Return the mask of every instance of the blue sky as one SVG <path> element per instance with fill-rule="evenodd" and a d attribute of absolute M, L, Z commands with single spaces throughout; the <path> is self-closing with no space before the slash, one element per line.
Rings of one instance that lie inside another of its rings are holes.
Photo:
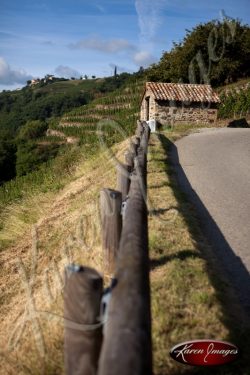
<path fill-rule="evenodd" d="M 26 80 L 32 77 L 42 77 L 46 74 L 53 74 L 67 77 L 85 75 L 95 75 L 99 77 L 111 75 L 116 64 L 119 72 L 126 71 L 130 72 L 137 71 L 141 65 L 146 67 L 153 62 L 158 61 L 163 52 L 170 49 L 173 41 L 180 41 L 185 34 L 185 29 L 190 29 L 200 22 L 204 22 L 214 19 L 221 19 L 221 10 L 228 16 L 241 19 L 245 23 L 250 23 L 250 0 L 244 0 L 192 0 L 64 0 L 0 0 L 1 11 L 0 18 L 0 90 L 22 87 Z"/>

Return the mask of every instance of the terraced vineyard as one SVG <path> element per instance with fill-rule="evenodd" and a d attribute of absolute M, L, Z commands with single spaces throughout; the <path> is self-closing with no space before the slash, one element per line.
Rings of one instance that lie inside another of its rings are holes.
<path fill-rule="evenodd" d="M 143 81 L 138 81 L 122 89 L 119 89 L 108 95 L 94 100 L 91 104 L 80 107 L 64 115 L 58 123 L 54 123 L 50 125 L 50 135 L 52 130 L 54 133 L 53 139 L 56 139 L 56 134 L 58 131 L 58 142 L 64 133 L 65 139 L 75 140 L 77 143 L 94 146 L 98 144 L 100 134 L 104 135 L 108 143 L 111 144 L 115 141 L 120 141 L 122 136 L 124 139 L 124 134 L 129 135 L 133 132 L 136 120 L 139 118 L 139 105 L 144 83 Z"/>
<path fill-rule="evenodd" d="M 40 166 L 40 168 L 24 176 L 14 178 L 0 187 L 0 211 L 8 204 L 34 192 L 38 190 L 49 191 L 64 185 L 64 180 L 84 154 L 84 158 L 94 154 L 100 150 L 100 145 L 104 143 L 108 148 L 115 143 L 126 139 L 134 133 L 136 121 L 139 117 L 140 101 L 142 94 L 144 82 L 141 78 L 136 81 L 128 83 L 126 86 L 93 101 L 90 104 L 79 107 L 66 114 L 60 119 L 55 118 L 51 120 L 46 135 L 35 141 L 42 147 L 50 144 L 56 144 L 60 146 L 60 151 L 57 157 Z"/>

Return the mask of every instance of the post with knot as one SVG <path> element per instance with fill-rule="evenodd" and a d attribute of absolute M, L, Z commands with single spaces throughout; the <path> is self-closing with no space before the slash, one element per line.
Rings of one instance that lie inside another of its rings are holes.
<path fill-rule="evenodd" d="M 97 374 L 98 361 L 102 343 L 102 324 L 98 319 L 100 315 L 100 307 L 103 288 L 103 281 L 101 276 L 92 268 L 75 265 L 68 265 L 65 269 L 64 304 L 64 353 L 65 371 L 66 375 L 93 374 Z"/>
<path fill-rule="evenodd" d="M 105 269 L 109 272 L 114 272 L 115 260 L 118 252 L 121 233 L 122 225 L 121 206 L 122 208 L 122 193 L 118 191 L 106 188 L 101 190 L 100 195 L 100 210 L 101 216 L 102 238 L 102 245 L 104 256 L 104 263 Z"/>

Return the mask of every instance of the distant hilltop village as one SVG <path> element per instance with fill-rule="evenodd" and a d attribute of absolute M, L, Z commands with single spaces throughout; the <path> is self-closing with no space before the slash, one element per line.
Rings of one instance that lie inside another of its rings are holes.
<path fill-rule="evenodd" d="M 27 81 L 27 85 L 31 86 L 36 85 L 40 83 L 46 83 L 50 81 L 54 81 L 57 79 L 53 76 L 55 75 L 46 75 L 44 78 L 40 79 L 41 78 L 34 79 Z"/>
<path fill-rule="evenodd" d="M 86 80 L 91 78 L 87 75 L 81 76 L 79 78 L 71 77 L 70 79 L 68 78 L 63 78 L 55 77 L 54 75 L 50 75 L 48 74 L 43 78 L 39 79 L 41 78 L 32 79 L 27 81 L 27 86 L 34 86 L 40 84 L 46 84 L 58 81 L 64 81 L 80 79 L 81 80 Z M 92 74 L 91 79 L 96 79 L 96 76 Z"/>
<path fill-rule="evenodd" d="M 82 75 L 78 78 L 73 77 L 69 78 L 60 78 L 50 74 L 48 74 L 44 76 L 46 77 L 39 79 L 41 78 L 32 79 L 27 81 L 27 86 L 32 86 L 40 84 L 46 84 L 51 83 L 57 81 L 61 81 L 76 80 L 80 79 L 81 80 L 95 79 L 97 78 L 96 75 L 94 75 L 88 76 L 87 74 L 83 75 Z M 118 73 L 117 72 L 117 68 L 115 65 L 114 72 L 114 77 L 117 77 Z M 140 72 L 143 72 L 143 67 L 140 67 Z"/>

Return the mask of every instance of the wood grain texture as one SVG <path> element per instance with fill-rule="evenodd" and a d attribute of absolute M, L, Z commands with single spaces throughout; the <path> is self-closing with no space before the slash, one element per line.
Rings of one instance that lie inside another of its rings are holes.
<path fill-rule="evenodd" d="M 122 193 L 118 191 L 106 188 L 101 190 L 100 195 L 101 227 L 102 225 L 102 246 L 104 254 L 104 264 L 106 271 L 113 272 L 115 264 L 115 260 L 118 252 L 121 233 L 122 225 L 121 207 L 122 203 Z"/>
<path fill-rule="evenodd" d="M 103 287 L 103 281 L 101 276 L 93 269 L 86 267 L 80 267 L 68 266 L 65 271 L 64 304 L 64 316 L 65 320 L 64 339 L 64 345 L 65 373 L 68 375 L 73 375 L 86 374 L 95 375 L 97 371 L 98 359 L 100 352 L 102 340 L 102 328 L 98 322 L 98 318 L 100 314 L 100 305 Z"/>

